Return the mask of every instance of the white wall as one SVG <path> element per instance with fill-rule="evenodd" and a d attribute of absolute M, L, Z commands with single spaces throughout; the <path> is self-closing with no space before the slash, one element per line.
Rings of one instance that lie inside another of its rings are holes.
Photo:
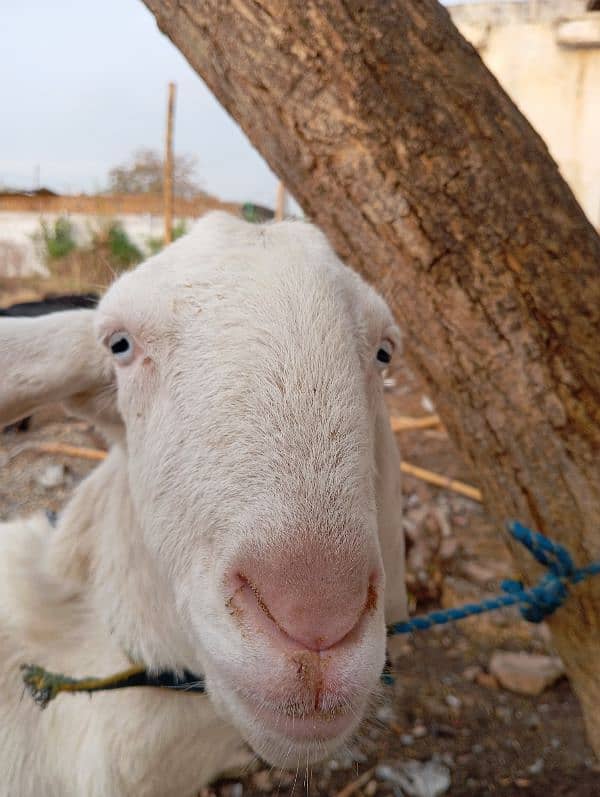
<path fill-rule="evenodd" d="M 0 276 L 24 276 L 35 273 L 47 274 L 41 251 L 34 241 L 35 236 L 40 230 L 40 224 L 42 219 L 52 226 L 60 214 L 25 212 L 0 211 Z M 131 240 L 146 254 L 149 254 L 148 239 L 163 236 L 163 216 L 148 214 L 124 214 L 109 218 L 79 214 L 67 214 L 73 226 L 75 238 L 79 244 L 84 245 L 90 242 L 95 229 L 114 220 L 120 221 Z M 187 226 L 193 224 L 194 219 L 185 219 Z"/>
<path fill-rule="evenodd" d="M 538 0 L 534 3 L 480 3 L 456 6 L 449 9 L 454 22 L 461 31 L 478 49 L 485 63 L 546 142 L 550 151 L 586 213 L 595 226 L 600 227 L 600 12 L 584 13 L 585 3 L 574 0 Z"/>

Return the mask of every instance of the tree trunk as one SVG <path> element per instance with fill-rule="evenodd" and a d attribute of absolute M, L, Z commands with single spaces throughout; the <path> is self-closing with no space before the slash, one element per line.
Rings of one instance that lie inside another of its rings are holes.
<path fill-rule="evenodd" d="M 326 231 L 340 254 L 384 290 L 405 333 L 406 347 L 424 378 L 450 434 L 476 468 L 487 503 L 500 524 L 516 517 L 568 545 L 580 564 L 600 555 L 600 239 L 584 216 L 542 142 L 452 24 L 446 11 L 434 0 L 172 0 L 145 0 L 157 20 L 312 218 Z M 572 599 L 550 621 L 556 642 L 582 705 L 592 744 L 600 754 L 600 580 L 576 588 Z M 523 570 L 534 575 L 528 555 L 513 551 Z"/>

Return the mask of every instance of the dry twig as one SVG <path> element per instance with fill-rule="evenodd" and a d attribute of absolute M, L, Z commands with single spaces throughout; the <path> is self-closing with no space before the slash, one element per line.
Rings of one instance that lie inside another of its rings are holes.
<path fill-rule="evenodd" d="M 374 767 L 365 772 L 356 779 L 345 785 L 341 790 L 337 792 L 336 797 L 350 797 L 370 780 L 374 772 Z"/>
<path fill-rule="evenodd" d="M 58 442 L 43 442 L 32 445 L 32 449 L 43 453 L 63 455 L 98 461 L 104 460 L 108 452 L 104 450 L 86 447 L 75 446 Z"/>
<path fill-rule="evenodd" d="M 442 475 L 406 462 L 401 462 L 401 471 L 407 474 L 433 485 L 445 488 L 470 498 L 475 501 L 482 502 L 483 498 L 480 490 L 465 483 Z"/>
<path fill-rule="evenodd" d="M 409 430 L 426 429 L 441 425 L 441 420 L 438 415 L 433 414 L 421 417 L 397 416 L 391 416 L 390 420 L 393 432 L 397 432 Z"/>
<path fill-rule="evenodd" d="M 436 486 L 448 489 L 482 503 L 482 494 L 480 490 L 462 482 L 403 461 L 400 466 L 402 472 Z M 24 447 L 20 450 L 34 450 L 44 453 L 71 456 L 97 461 L 103 461 L 107 455 L 106 450 L 75 446 L 58 442 L 43 442 Z"/>

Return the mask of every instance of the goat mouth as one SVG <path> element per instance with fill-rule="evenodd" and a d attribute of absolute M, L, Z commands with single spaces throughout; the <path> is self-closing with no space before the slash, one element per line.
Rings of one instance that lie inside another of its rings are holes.
<path fill-rule="evenodd" d="M 252 710 L 258 720 L 268 729 L 291 740 L 303 742 L 332 740 L 347 732 L 355 724 L 356 714 L 346 705 L 336 705 L 326 709 L 314 709 L 300 703 L 289 702 L 279 705 L 254 704 Z"/>

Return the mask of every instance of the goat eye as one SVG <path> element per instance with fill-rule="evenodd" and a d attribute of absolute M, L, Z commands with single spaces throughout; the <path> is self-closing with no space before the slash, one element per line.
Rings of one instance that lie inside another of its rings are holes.
<path fill-rule="evenodd" d="M 377 362 L 382 366 L 386 366 L 391 362 L 393 351 L 393 346 L 391 342 L 386 340 L 381 343 L 376 355 Z"/>
<path fill-rule="evenodd" d="M 134 349 L 133 342 L 128 333 L 123 331 L 119 331 L 112 334 L 109 339 L 108 346 L 110 349 L 116 360 L 123 364 L 131 361 Z"/>

